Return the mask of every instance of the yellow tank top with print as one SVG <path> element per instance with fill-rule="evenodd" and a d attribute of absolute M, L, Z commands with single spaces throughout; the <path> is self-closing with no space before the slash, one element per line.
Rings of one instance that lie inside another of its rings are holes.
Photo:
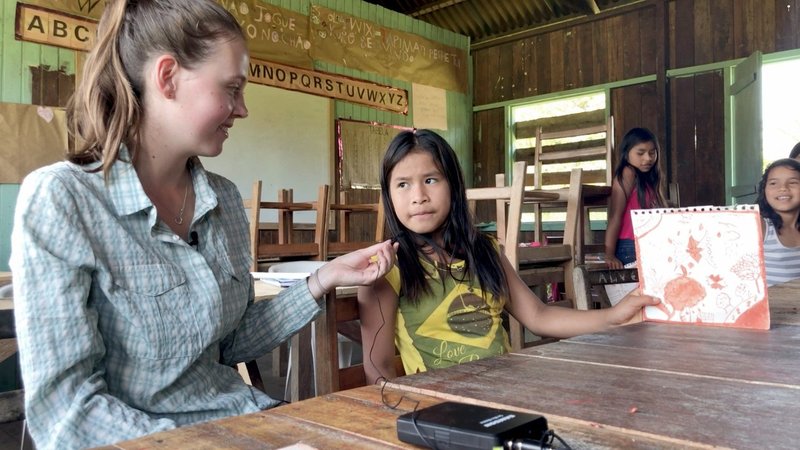
<path fill-rule="evenodd" d="M 396 264 L 385 277 L 399 297 L 395 335 L 395 342 L 403 362 L 406 375 L 432 369 L 441 368 L 507 353 L 510 349 L 508 336 L 502 324 L 502 313 L 506 299 L 498 299 L 488 292 L 485 299 L 476 279 L 473 284 L 464 273 L 464 261 L 453 263 L 449 272 L 444 264 L 435 266 L 422 259 L 423 266 L 429 274 L 431 293 L 422 295 L 417 306 L 400 294 L 400 271 Z M 441 281 L 444 277 L 444 290 Z"/>

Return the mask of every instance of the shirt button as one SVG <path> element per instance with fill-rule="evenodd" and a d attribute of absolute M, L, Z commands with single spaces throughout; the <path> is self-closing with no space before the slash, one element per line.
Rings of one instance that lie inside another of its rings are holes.
<path fill-rule="evenodd" d="M 177 235 L 173 235 L 173 240 L 176 241 L 180 240 L 180 237 Z"/>

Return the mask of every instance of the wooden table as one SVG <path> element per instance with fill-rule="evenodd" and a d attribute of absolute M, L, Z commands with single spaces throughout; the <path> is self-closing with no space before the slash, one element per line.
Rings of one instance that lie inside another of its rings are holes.
<path fill-rule="evenodd" d="M 395 425 L 397 416 L 412 410 L 417 402 L 423 407 L 438 403 L 439 399 L 421 395 L 409 395 L 395 410 L 382 405 L 380 387 L 368 386 L 352 390 L 334 393 L 252 414 L 224 419 L 145 436 L 141 438 L 104 447 L 104 449 L 176 449 L 181 448 L 204 449 L 273 449 L 298 444 L 304 444 L 317 449 L 382 449 L 415 448 L 397 440 Z M 405 394 L 387 388 L 389 399 L 395 401 Z"/>
<path fill-rule="evenodd" d="M 337 287 L 335 291 L 325 297 L 324 311 L 315 321 L 290 338 L 290 344 L 296 351 L 291 352 L 291 366 L 298 369 L 289 372 L 289 383 L 290 389 L 287 400 L 294 402 L 338 390 L 338 340 L 336 336 L 337 310 L 341 310 L 340 304 L 351 310 L 356 303 L 355 298 L 357 287 Z M 260 301 L 272 299 L 283 289 L 275 285 L 255 280 L 255 300 Z M 314 336 L 316 359 L 316 365 L 312 357 L 312 335 Z M 314 327 L 315 333 L 310 332 Z"/>
<path fill-rule="evenodd" d="M 398 378 L 385 389 L 389 405 L 403 398 L 396 410 L 383 405 L 379 387 L 369 386 L 330 394 L 257 413 L 220 420 L 156 434 L 106 447 L 120 449 L 161 448 L 278 448 L 299 443 L 322 449 L 332 448 L 377 449 L 414 448 L 396 440 L 396 417 L 406 412 L 448 400 L 535 413 L 545 416 L 550 426 L 575 449 L 659 448 L 796 448 L 800 438 L 796 409 L 800 403 L 800 312 L 795 304 L 800 302 L 800 280 L 769 289 L 773 325 L 769 332 L 695 326 L 644 323 L 531 348 L 512 354 L 435 371 Z"/>
<path fill-rule="evenodd" d="M 593 252 L 602 251 L 603 243 L 594 243 L 591 238 L 592 234 L 589 214 L 589 210 L 608 206 L 608 200 L 611 194 L 611 187 L 583 184 L 581 192 L 581 203 L 578 213 L 578 231 L 575 242 L 576 249 L 575 250 L 576 260 L 579 264 L 584 262 L 587 251 Z M 554 191 L 559 194 L 559 201 L 567 202 L 568 189 L 559 189 Z"/>
<path fill-rule="evenodd" d="M 403 390 L 466 402 L 522 409 L 544 415 L 569 444 L 580 443 L 592 448 L 603 447 L 591 435 L 583 436 L 560 430 L 559 423 L 572 422 L 610 431 L 631 440 L 625 447 L 652 447 L 638 440 L 644 438 L 660 442 L 656 447 L 700 447 L 715 446 L 737 448 L 796 448 L 800 442 L 800 419 L 797 414 L 800 403 L 800 284 L 800 280 L 768 289 L 772 320 L 771 331 L 759 331 L 698 326 L 643 323 L 527 349 L 501 357 L 396 379 L 394 385 Z"/>

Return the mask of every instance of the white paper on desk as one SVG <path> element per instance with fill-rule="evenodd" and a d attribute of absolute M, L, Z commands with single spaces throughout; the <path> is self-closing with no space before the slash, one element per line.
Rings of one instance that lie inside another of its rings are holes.
<path fill-rule="evenodd" d="M 612 306 L 616 305 L 618 302 L 639 285 L 636 281 L 632 283 L 622 283 L 605 285 L 606 294 Z M 623 268 L 637 268 L 636 260 L 632 262 L 624 265 Z"/>
<path fill-rule="evenodd" d="M 310 273 L 306 272 L 297 273 L 289 272 L 251 272 L 254 278 L 263 282 L 285 288 L 293 285 L 298 282 L 303 280 L 310 276 Z"/>

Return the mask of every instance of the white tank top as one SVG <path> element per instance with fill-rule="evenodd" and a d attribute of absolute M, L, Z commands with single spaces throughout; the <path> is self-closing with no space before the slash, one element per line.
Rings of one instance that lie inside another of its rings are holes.
<path fill-rule="evenodd" d="M 800 278 L 800 247 L 786 247 L 779 241 L 777 233 L 770 219 L 765 219 L 767 225 L 764 240 L 764 254 L 767 284 L 769 286 Z M 792 225 L 783 224 L 784 227 Z"/>

